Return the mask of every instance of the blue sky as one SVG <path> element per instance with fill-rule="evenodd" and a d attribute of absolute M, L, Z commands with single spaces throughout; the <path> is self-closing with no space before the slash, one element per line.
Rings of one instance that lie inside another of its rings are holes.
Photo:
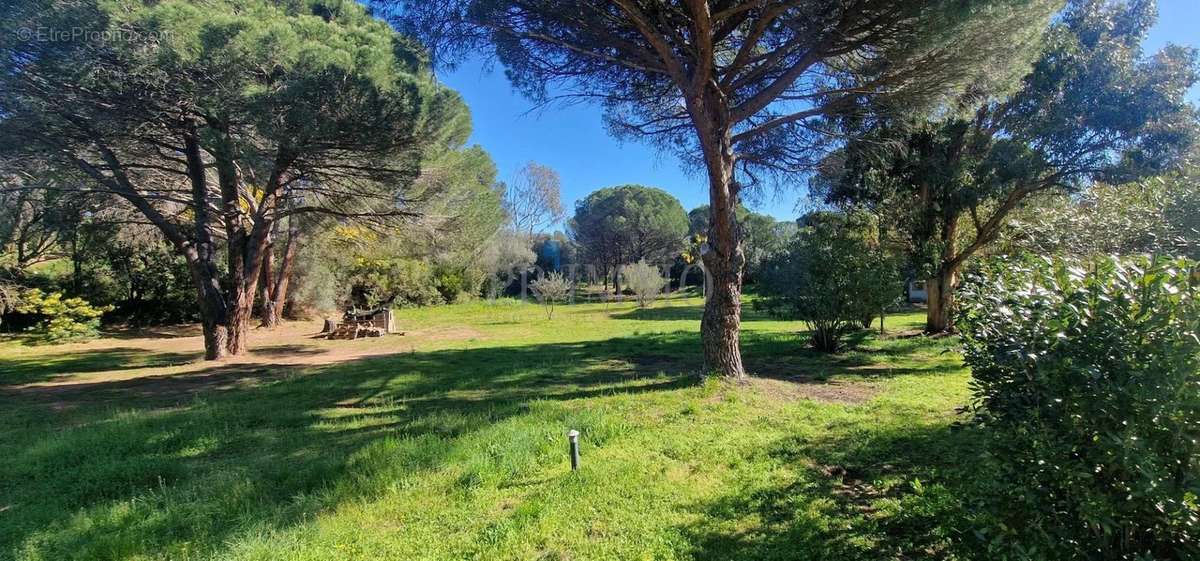
<path fill-rule="evenodd" d="M 598 188 L 628 183 L 637 183 L 662 188 L 679 198 L 687 210 L 707 202 L 705 176 L 684 171 L 675 156 L 657 151 L 648 145 L 635 142 L 621 142 L 608 135 L 601 120 L 601 110 L 597 105 L 586 104 L 563 107 L 555 106 L 531 113 L 532 104 L 513 91 L 500 68 L 487 73 L 478 62 L 471 62 L 441 77 L 444 82 L 461 93 L 472 112 L 474 128 L 470 143 L 482 145 L 492 156 L 498 167 L 500 180 L 508 181 L 525 162 L 532 160 L 553 168 L 561 174 L 563 203 L 570 215 L 576 201 Z M 1150 53 L 1169 42 L 1197 46 L 1200 42 L 1200 0 L 1159 0 L 1159 19 L 1145 45 Z M 752 208 L 780 219 L 792 219 L 797 215 L 796 204 L 804 195 L 802 185 L 793 190 L 767 196 Z M 1193 89 L 1189 97 L 1195 103 L 1200 103 L 1199 87 Z"/>

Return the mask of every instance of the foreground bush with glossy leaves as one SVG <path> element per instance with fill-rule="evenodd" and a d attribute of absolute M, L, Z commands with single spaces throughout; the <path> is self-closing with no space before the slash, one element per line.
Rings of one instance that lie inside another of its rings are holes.
<path fill-rule="evenodd" d="M 1195 263 L 1182 259 L 1140 257 L 1128 259 L 1109 258 L 1082 262 L 1039 258 L 995 262 L 965 283 L 958 325 L 964 336 L 965 362 L 972 368 L 973 421 L 987 428 L 988 451 L 981 466 L 999 481 L 973 502 L 984 529 L 973 533 L 977 544 L 993 559 L 1194 559 L 1200 556 L 1197 496 L 1200 492 L 1200 338 L 1200 306 L 1197 301 L 1200 279 Z"/>

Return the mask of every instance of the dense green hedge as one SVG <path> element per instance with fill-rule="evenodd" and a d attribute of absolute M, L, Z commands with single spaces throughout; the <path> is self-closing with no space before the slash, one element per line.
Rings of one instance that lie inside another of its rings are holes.
<path fill-rule="evenodd" d="M 983 529 L 973 535 L 984 559 L 1200 559 L 1200 509 L 1196 503 L 1200 488 L 1200 306 L 1196 298 L 1200 280 L 1195 263 L 1182 259 L 1142 258 L 1081 261 L 1034 258 L 994 263 L 964 284 L 958 325 L 964 337 L 966 363 L 972 368 L 973 421 L 987 428 L 988 441 L 980 481 L 991 481 L 976 506 Z"/>

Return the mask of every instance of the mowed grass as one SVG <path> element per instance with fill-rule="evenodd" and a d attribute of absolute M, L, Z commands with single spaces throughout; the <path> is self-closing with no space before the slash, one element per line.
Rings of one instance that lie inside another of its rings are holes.
<path fill-rule="evenodd" d="M 0 559 L 205 559 L 900 559 L 945 557 L 949 535 L 962 529 L 955 484 L 968 476 L 971 442 L 951 427 L 967 395 L 967 377 L 951 340 L 914 336 L 923 318 L 914 313 L 888 318 L 889 336 L 860 333 L 855 351 L 824 357 L 805 348 L 801 323 L 773 321 L 747 310 L 743 346 L 747 364 L 759 378 L 747 388 L 699 377 L 699 300 L 678 299 L 642 311 L 629 304 L 565 306 L 549 321 L 540 307 L 516 302 L 476 303 L 407 311 L 399 314 L 403 328 L 441 334 L 407 346 L 402 335 L 366 344 L 395 345 L 395 354 L 328 365 L 292 368 L 283 376 L 260 368 L 261 383 L 225 388 L 200 386 L 186 393 L 141 391 L 126 379 L 115 394 L 96 382 L 97 400 L 85 393 L 51 399 L 22 392 L 15 386 L 62 375 L 63 361 L 44 347 L 44 366 L 11 343 L 0 351 L 0 463 Z M 179 357 L 97 358 L 105 369 L 171 363 Z M 570 472 L 565 433 L 581 430 L 582 469 Z"/>

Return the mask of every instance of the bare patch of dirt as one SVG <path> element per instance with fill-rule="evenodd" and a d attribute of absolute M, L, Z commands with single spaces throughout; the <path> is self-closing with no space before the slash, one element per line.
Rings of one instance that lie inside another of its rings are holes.
<path fill-rule="evenodd" d="M 862 514 L 870 514 L 876 511 L 873 502 L 886 496 L 885 492 L 866 480 L 866 476 L 858 469 L 835 465 L 831 466 L 823 466 L 820 471 L 825 476 L 832 480 L 832 495 L 847 507 Z"/>
<path fill-rule="evenodd" d="M 851 404 L 859 404 L 867 402 L 880 392 L 879 388 L 871 384 L 861 382 L 798 380 L 785 380 L 770 378 L 751 378 L 750 385 L 754 390 L 775 399 L 790 401 L 805 399 L 828 403 Z"/>
<path fill-rule="evenodd" d="M 27 373 L 20 382 L 5 383 L 0 378 L 0 390 L 19 391 L 50 387 L 87 387 L 100 383 L 137 381 L 153 385 L 169 379 L 203 379 L 217 371 L 250 372 L 267 367 L 322 365 L 371 356 L 384 355 L 410 350 L 413 341 L 405 336 L 397 335 L 348 341 L 332 341 L 311 338 L 319 333 L 322 322 L 285 322 L 274 330 L 256 329 L 249 334 L 249 352 L 245 355 L 214 361 L 203 361 L 203 338 L 191 327 L 120 331 L 98 340 L 55 346 L 51 351 L 41 347 L 16 347 L 0 360 L 20 364 Z M 70 360 L 54 360 L 55 356 L 68 356 Z M 47 357 L 44 368 L 39 366 L 43 357 Z"/>
<path fill-rule="evenodd" d="M 10 396 L 42 402 L 56 408 L 70 407 L 74 403 L 136 398 L 152 399 L 161 402 L 183 399 L 198 392 L 249 387 L 299 371 L 308 366 L 323 365 L 370 357 L 410 352 L 425 343 L 483 338 L 484 334 L 474 329 L 459 326 L 439 327 L 376 338 L 332 341 L 319 337 L 323 320 L 282 322 L 275 330 L 252 329 L 249 335 L 249 353 L 216 361 L 202 361 L 203 341 L 198 325 L 171 326 L 149 329 L 122 329 L 107 333 L 99 340 L 56 346 L 51 352 L 60 356 L 70 356 L 69 360 L 43 360 L 48 349 L 37 347 L 10 347 L 13 351 L 0 358 L 0 364 L 7 360 L 20 365 L 26 375 L 6 382 L 0 377 L 0 396 Z"/>

